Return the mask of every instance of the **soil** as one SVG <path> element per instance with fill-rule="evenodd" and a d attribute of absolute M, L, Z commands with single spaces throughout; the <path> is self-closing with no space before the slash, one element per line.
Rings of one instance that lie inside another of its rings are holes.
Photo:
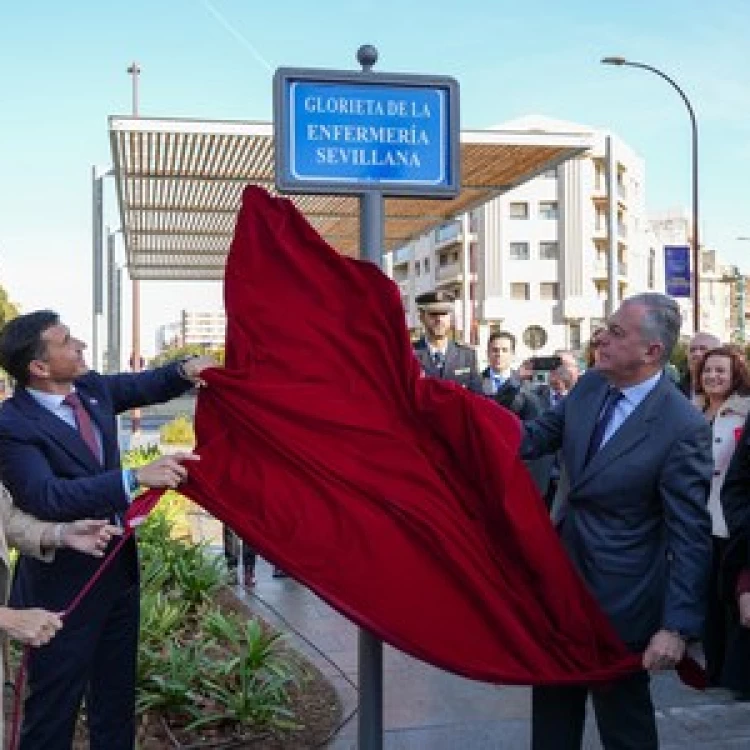
<path fill-rule="evenodd" d="M 298 653 L 294 651 L 293 658 L 302 665 L 306 676 L 299 689 L 293 690 L 290 709 L 294 712 L 294 720 L 301 728 L 293 731 L 283 732 L 270 730 L 250 731 L 239 735 L 230 727 L 221 727 L 209 730 L 200 729 L 189 732 L 166 723 L 163 716 L 151 714 L 143 715 L 139 720 L 137 750 L 224 750 L 244 748 L 261 748 L 265 750 L 309 750 L 323 747 L 339 725 L 342 715 L 342 708 L 335 690 L 317 668 Z M 235 597 L 229 589 L 222 589 L 216 601 L 224 608 L 250 615 L 248 608 Z M 88 750 L 88 735 L 84 720 L 80 720 L 73 743 L 73 750 Z M 5 709 L 6 732 L 10 731 L 11 714 L 13 709 L 11 697 L 6 692 Z"/>

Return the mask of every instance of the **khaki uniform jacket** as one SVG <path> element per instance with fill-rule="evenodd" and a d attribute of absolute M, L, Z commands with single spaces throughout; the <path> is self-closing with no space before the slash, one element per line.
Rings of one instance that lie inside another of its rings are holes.
<path fill-rule="evenodd" d="M 5 606 L 9 595 L 10 573 L 9 545 L 18 548 L 22 553 L 46 560 L 52 560 L 53 552 L 43 552 L 41 542 L 43 533 L 49 529 L 54 529 L 54 523 L 40 521 L 25 513 L 15 506 L 6 488 L 0 483 L 0 606 Z M 0 745 L 3 737 L 3 696 L 4 690 L 0 690 Z M 3 659 L 0 659 L 0 685 L 4 686 L 5 680 Z M 0 637 L 4 642 L 5 634 L 0 630 Z"/>

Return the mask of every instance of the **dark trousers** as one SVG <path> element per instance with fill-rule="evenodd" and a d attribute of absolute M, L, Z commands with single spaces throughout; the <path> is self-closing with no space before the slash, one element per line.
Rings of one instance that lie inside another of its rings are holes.
<path fill-rule="evenodd" d="M 729 543 L 726 539 L 713 537 L 713 550 L 714 554 L 709 587 L 707 613 L 703 641 L 703 647 L 706 660 L 706 669 L 710 685 L 725 688 L 741 694 L 746 698 L 750 695 L 750 630 L 741 626 L 735 604 L 725 600 L 726 592 L 721 591 L 721 564 Z"/>
<path fill-rule="evenodd" d="M 721 685 L 721 678 L 726 655 L 727 637 L 731 625 L 729 608 L 722 599 L 719 590 L 720 564 L 728 541 L 714 536 L 712 540 L 713 553 L 706 612 L 706 622 L 704 631 L 703 648 L 706 661 L 706 671 L 710 685 L 717 686 Z"/>
<path fill-rule="evenodd" d="M 607 750 L 657 750 L 658 742 L 654 711 L 649 688 L 649 677 L 647 673 L 641 672 L 605 686 L 590 689 L 583 687 L 534 687 L 532 693 L 532 750 L 581 750 L 584 729 L 587 697 L 591 694 L 596 720 L 603 747 Z"/>
<path fill-rule="evenodd" d="M 223 525 L 223 539 L 225 559 L 229 568 L 236 568 L 238 564 L 239 551 L 241 540 L 228 526 Z M 242 563 L 245 568 L 254 569 L 256 561 L 256 552 L 246 543 L 242 543 Z"/>
<path fill-rule="evenodd" d="M 135 744 L 135 693 L 139 608 L 139 588 L 131 582 L 129 586 L 113 591 L 94 590 L 89 594 L 95 600 L 82 603 L 80 613 L 77 609 L 48 646 L 32 650 L 29 665 L 29 695 L 25 701 L 20 750 L 70 750 L 77 715 L 85 692 L 91 750 L 132 750 Z M 112 583 L 117 576 L 106 576 L 97 585 Z"/>

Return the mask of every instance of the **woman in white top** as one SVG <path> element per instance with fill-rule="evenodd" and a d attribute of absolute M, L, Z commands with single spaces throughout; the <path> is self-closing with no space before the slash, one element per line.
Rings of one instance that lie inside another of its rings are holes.
<path fill-rule="evenodd" d="M 721 599 L 719 592 L 719 566 L 727 546 L 729 534 L 720 499 L 721 490 L 725 476 L 750 408 L 750 374 L 742 350 L 731 346 L 722 346 L 708 351 L 697 367 L 694 403 L 701 409 L 712 426 L 714 470 L 708 504 L 712 525 L 714 559 L 711 575 L 704 640 L 704 650 L 710 685 L 729 688 L 741 694 L 750 693 L 750 670 L 732 669 L 738 649 L 744 653 L 746 645 L 737 641 L 747 639 L 750 633 L 743 634 L 735 614 L 728 604 Z"/>

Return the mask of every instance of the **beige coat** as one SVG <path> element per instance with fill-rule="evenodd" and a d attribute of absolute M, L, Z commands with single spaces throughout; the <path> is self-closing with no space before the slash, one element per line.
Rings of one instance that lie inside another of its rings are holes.
<path fill-rule="evenodd" d="M 28 515 L 13 505 L 12 499 L 6 488 L 0 483 L 0 606 L 5 606 L 8 597 L 10 577 L 9 545 L 18 548 L 22 553 L 46 560 L 52 560 L 53 552 L 43 552 L 41 544 L 42 536 L 46 529 L 54 530 L 55 523 L 41 521 Z M 0 745 L 2 744 L 3 730 L 3 708 L 2 699 L 4 690 L 0 690 Z M 4 667 L 4 660 L 0 658 L 0 686 L 5 684 Z M 4 634 L 0 632 L 0 637 L 5 640 Z"/>
<path fill-rule="evenodd" d="M 717 537 L 728 538 L 729 534 L 720 499 L 721 490 L 728 468 L 736 447 L 738 437 L 750 412 L 750 397 L 732 394 L 721 407 L 714 418 L 712 429 L 712 446 L 714 467 L 708 504 L 712 522 L 712 534 Z M 706 403 L 703 396 L 695 396 L 693 401 L 702 411 Z"/>

